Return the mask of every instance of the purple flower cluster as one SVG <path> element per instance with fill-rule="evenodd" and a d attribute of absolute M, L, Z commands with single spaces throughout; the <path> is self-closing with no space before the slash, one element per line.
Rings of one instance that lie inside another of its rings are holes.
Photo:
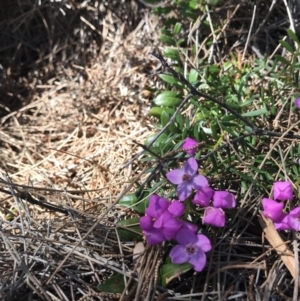
<path fill-rule="evenodd" d="M 174 200 L 171 202 L 166 199 L 155 194 L 150 196 L 149 205 L 145 212 L 145 216 L 141 217 L 140 222 L 140 226 L 144 234 L 149 245 L 154 245 L 172 239 L 176 240 L 179 243 L 171 250 L 170 255 L 173 263 L 180 264 L 186 262 L 191 263 L 196 271 L 201 271 L 206 264 L 206 257 L 205 252 L 211 251 L 211 245 L 209 239 L 205 236 L 201 234 L 197 234 L 198 227 L 195 224 L 179 219 L 183 214 L 185 210 L 185 206 L 182 202 Z"/>
<path fill-rule="evenodd" d="M 293 196 L 292 183 L 285 181 L 277 181 L 279 182 L 274 182 L 273 187 L 273 196 L 274 200 L 267 198 L 262 199 L 262 205 L 264 209 L 262 213 L 264 216 L 270 219 L 274 222 L 274 225 L 277 230 L 291 230 L 300 231 L 300 206 L 293 209 L 288 213 L 283 212 L 284 205 L 283 201 L 292 200 Z"/>
<path fill-rule="evenodd" d="M 182 168 L 173 170 L 167 173 L 167 179 L 173 184 L 177 185 L 177 190 L 178 200 L 170 201 L 155 194 L 150 196 L 148 208 L 145 211 L 145 216 L 141 217 L 140 222 L 140 226 L 144 234 L 149 245 L 155 245 L 171 239 L 175 240 L 178 244 L 171 250 L 170 255 L 172 262 L 178 264 L 188 262 L 193 265 L 195 271 L 200 271 L 206 266 L 206 257 L 205 252 L 211 251 L 211 244 L 209 240 L 205 235 L 197 233 L 199 226 L 179 218 L 185 213 L 185 205 L 182 203 L 189 198 L 195 190 L 195 193 L 192 202 L 197 205 L 205 207 L 202 222 L 204 224 L 220 227 L 225 226 L 225 214 L 223 209 L 230 209 L 236 207 L 236 202 L 234 196 L 230 192 L 224 191 L 215 191 L 210 187 L 206 177 L 198 174 L 198 164 L 194 157 L 190 157 L 184 164 Z M 182 149 L 190 155 L 194 155 L 194 146 L 198 145 L 197 141 L 188 138 L 183 142 Z"/>

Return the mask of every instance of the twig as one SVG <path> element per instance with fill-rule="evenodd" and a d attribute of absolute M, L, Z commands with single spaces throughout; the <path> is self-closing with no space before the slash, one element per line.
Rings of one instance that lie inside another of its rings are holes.
<path fill-rule="evenodd" d="M 242 58 L 242 62 L 243 62 L 245 55 L 246 52 L 250 41 L 250 38 L 253 27 L 254 22 L 256 13 L 256 5 L 254 5 L 254 8 L 251 21 L 250 27 L 247 38 L 243 53 Z"/>

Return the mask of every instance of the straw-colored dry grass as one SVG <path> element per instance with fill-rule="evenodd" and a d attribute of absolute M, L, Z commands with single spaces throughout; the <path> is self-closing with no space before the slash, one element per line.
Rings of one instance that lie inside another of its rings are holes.
<path fill-rule="evenodd" d="M 120 6 L 120 2 L 102 3 L 99 11 L 95 1 L 84 4 L 69 2 L 42 4 L 14 1 L 1 8 L 2 18 L 1 29 L 11 31 L 21 25 L 10 39 L 6 39 L 8 50 L 15 49 L 16 56 L 3 67 L 2 115 L 0 131 L 1 149 L 1 187 L 14 196 L 1 193 L 1 298 L 8 300 L 27 300 L 31 298 L 42 300 L 77 300 L 84 295 L 96 292 L 96 286 L 104 281 L 114 271 L 130 275 L 129 269 L 134 247 L 121 245 L 114 229 L 114 222 L 130 214 L 117 207 L 107 213 L 121 192 L 131 186 L 130 181 L 141 171 L 138 166 L 121 169 L 138 149 L 133 139 L 141 143 L 152 131 L 152 125 L 147 119 L 148 100 L 147 85 L 153 85 L 148 78 L 150 71 L 155 68 L 156 62 L 150 59 L 149 54 L 158 35 L 158 19 L 146 9 L 134 2 L 127 1 Z M 71 209 L 70 216 L 27 202 L 33 199 L 52 204 L 61 208 Z M 22 75 L 21 61 L 26 67 L 27 82 Z M 7 50 L 2 48 L 2 61 L 9 58 Z M 114 254 L 125 254 L 129 259 L 115 258 Z M 62 9 L 68 16 L 59 15 Z M 19 89 L 30 91 L 22 94 Z M 55 19 L 51 18 L 51 14 L 57 14 Z M 16 81 L 18 76 L 22 83 Z"/>

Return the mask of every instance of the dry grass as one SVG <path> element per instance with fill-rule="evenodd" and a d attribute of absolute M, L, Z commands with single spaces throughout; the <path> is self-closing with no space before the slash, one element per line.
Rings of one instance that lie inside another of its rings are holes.
<path fill-rule="evenodd" d="M 153 85 L 148 78 L 148 74 L 157 64 L 149 59 L 149 53 L 158 34 L 158 19 L 137 4 L 129 1 L 120 6 L 118 2 L 102 4 L 98 16 L 96 2 L 82 4 L 70 2 L 37 4 L 23 1 L 22 5 L 15 1 L 2 8 L 1 30 L 11 31 L 20 25 L 11 40 L 6 37 L 7 49 L 1 49 L 1 60 L 8 63 L 3 68 L 3 97 L 11 97 L 2 101 L 3 107 L 0 131 L 1 143 L 1 169 L 3 189 L 12 193 L 13 197 L 2 194 L 1 205 L 1 295 L 5 300 L 26 300 L 34 296 L 44 300 L 77 300 L 85 294 L 94 293 L 97 285 L 101 283 L 114 271 L 131 275 L 126 266 L 133 253 L 132 246 L 122 246 L 115 231 L 114 222 L 130 214 L 117 207 L 108 213 L 121 191 L 131 186 L 130 181 L 141 171 L 138 166 L 121 169 L 138 149 L 133 139 L 142 143 L 152 130 L 152 124 L 145 118 L 149 100 L 144 97 L 146 85 Z M 72 210 L 69 216 L 26 202 L 33 199 Z M 129 259 L 114 259 L 114 253 L 129 255 Z M 8 62 L 10 49 L 15 49 L 16 55 Z M 51 18 L 51 13 L 58 14 L 56 19 Z M 26 68 L 27 81 L 22 75 Z M 62 9 L 68 16 L 59 15 Z M 22 85 L 16 81 L 18 77 L 22 79 Z M 73 33 L 65 33 L 66 27 Z M 20 62 L 27 66 L 21 69 Z M 31 91 L 23 94 L 19 90 Z"/>

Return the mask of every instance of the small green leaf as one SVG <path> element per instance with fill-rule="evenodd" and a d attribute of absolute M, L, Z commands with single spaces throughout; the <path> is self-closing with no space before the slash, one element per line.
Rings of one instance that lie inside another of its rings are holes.
<path fill-rule="evenodd" d="M 181 23 L 179 23 L 177 22 L 174 27 L 174 34 L 179 34 L 181 30 L 182 26 Z"/>
<path fill-rule="evenodd" d="M 155 97 L 153 101 L 156 104 L 154 105 L 161 106 L 170 107 L 179 105 L 181 103 L 182 99 L 177 97 L 178 95 L 178 93 L 174 91 L 164 91 Z"/>
<path fill-rule="evenodd" d="M 198 75 L 198 72 L 196 70 L 192 69 L 189 74 L 189 78 L 188 79 L 190 83 L 193 83 L 197 81 L 199 73 Z"/>
<path fill-rule="evenodd" d="M 170 84 L 172 84 L 176 86 L 182 87 L 179 83 L 177 78 L 176 78 L 173 76 L 165 74 L 160 74 L 159 77 L 166 82 Z"/>
<path fill-rule="evenodd" d="M 133 193 L 134 194 L 129 194 L 122 197 L 119 202 L 120 205 L 123 206 L 127 208 L 132 207 L 138 200 L 137 196 Z"/>
<path fill-rule="evenodd" d="M 164 56 L 173 60 L 180 61 L 181 61 L 180 57 L 179 52 L 177 49 L 169 48 L 167 48 L 164 52 Z"/>
<path fill-rule="evenodd" d="M 243 117 L 252 117 L 259 116 L 267 114 L 267 110 L 265 109 L 259 109 L 261 110 L 256 110 L 248 112 L 242 114 Z"/>
<path fill-rule="evenodd" d="M 122 294 L 125 288 L 124 280 L 124 276 L 120 274 L 116 274 L 118 275 L 114 275 L 108 279 L 103 283 L 97 287 L 98 292 L 115 293 Z"/>
<path fill-rule="evenodd" d="M 130 208 L 142 214 L 144 214 L 145 210 L 147 206 L 147 202 L 146 200 L 138 202 L 138 198 L 137 198 L 136 194 L 132 193 L 134 194 L 129 194 L 124 196 L 120 199 L 119 204 L 120 205 L 126 208 Z"/>
<path fill-rule="evenodd" d="M 160 119 L 162 112 L 164 111 L 170 115 L 173 115 L 175 111 L 174 109 L 165 107 L 152 107 L 149 111 L 149 115 L 157 118 Z"/>
<path fill-rule="evenodd" d="M 139 224 L 139 218 L 132 218 L 130 219 L 122 220 L 117 223 L 118 226 L 122 226 L 128 228 L 128 230 L 124 229 L 118 228 L 118 232 L 120 237 L 122 240 L 123 241 L 127 241 L 140 240 L 142 239 L 141 230 L 138 224 Z"/>
<path fill-rule="evenodd" d="M 162 286 L 166 286 L 170 283 L 169 282 L 178 277 L 184 273 L 192 269 L 192 265 L 188 263 L 186 263 L 179 265 L 178 265 L 170 263 L 169 264 L 165 264 L 161 267 L 160 272 L 160 282 Z"/>

